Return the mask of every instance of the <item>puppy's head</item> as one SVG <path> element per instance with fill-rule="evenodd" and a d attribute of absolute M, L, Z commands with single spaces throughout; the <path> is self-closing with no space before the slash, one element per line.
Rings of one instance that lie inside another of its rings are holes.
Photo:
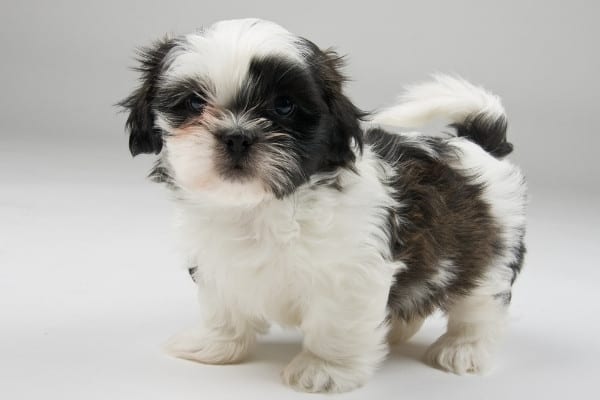
<path fill-rule="evenodd" d="M 331 51 L 323 51 L 311 42 L 290 33 L 274 23 L 259 20 L 247 19 L 220 22 L 201 32 L 177 38 L 167 38 L 142 51 L 140 59 L 141 85 L 121 103 L 129 112 L 127 127 L 130 134 L 129 147 L 133 156 L 142 153 L 160 153 L 160 159 L 154 172 L 155 177 L 190 195 L 198 194 L 228 203 L 255 203 L 270 197 L 281 198 L 291 193 L 314 173 L 352 167 L 356 152 L 362 147 L 362 133 L 358 121 L 363 115 L 342 92 L 341 58 Z"/>

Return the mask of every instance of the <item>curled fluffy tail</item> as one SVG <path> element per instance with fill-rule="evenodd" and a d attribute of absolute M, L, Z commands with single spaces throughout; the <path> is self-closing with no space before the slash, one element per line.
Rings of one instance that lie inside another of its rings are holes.
<path fill-rule="evenodd" d="M 432 81 L 408 87 L 405 93 L 401 95 L 399 104 L 383 110 L 373 116 L 373 122 L 378 124 L 409 128 L 421 126 L 433 119 L 441 117 L 450 120 L 451 124 L 456 130 L 458 136 L 466 138 L 476 143 L 488 152 L 496 157 L 503 157 L 512 152 L 513 146 L 506 141 L 507 118 L 499 97 L 480 87 L 474 85 L 461 78 L 435 74 Z"/>

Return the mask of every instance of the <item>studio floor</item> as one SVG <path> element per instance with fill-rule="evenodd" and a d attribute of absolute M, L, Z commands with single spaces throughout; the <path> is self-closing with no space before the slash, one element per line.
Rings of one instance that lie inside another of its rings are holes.
<path fill-rule="evenodd" d="M 171 335 L 196 322 L 196 301 L 193 283 L 178 264 L 170 228 L 171 206 L 163 189 L 143 179 L 150 164 L 150 158 L 131 160 L 123 143 L 84 143 L 52 141 L 43 144 L 26 138 L 2 140 L 0 152 L 0 399 L 242 399 L 261 398 L 278 399 L 309 398 L 282 385 L 279 372 L 300 348 L 300 334 L 272 329 L 246 363 L 230 366 L 208 366 L 169 357 L 161 351 L 161 344 Z M 539 188 L 532 182 L 526 266 L 515 287 L 508 335 L 498 355 L 495 369 L 487 376 L 454 376 L 432 368 L 420 361 L 426 347 L 444 330 L 441 316 L 433 317 L 410 342 L 395 349 L 368 385 L 352 393 L 336 396 L 342 399 L 573 399 L 598 398 L 600 310 L 598 250 L 600 235 L 599 198 L 585 193 L 557 188 Z"/>

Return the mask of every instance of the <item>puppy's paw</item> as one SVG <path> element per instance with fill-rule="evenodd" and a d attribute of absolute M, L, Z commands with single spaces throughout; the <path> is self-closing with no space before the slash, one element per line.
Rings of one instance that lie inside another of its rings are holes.
<path fill-rule="evenodd" d="M 242 338 L 233 340 L 225 337 L 221 338 L 213 334 L 209 334 L 200 329 L 193 329 L 184 331 L 170 338 L 164 346 L 165 351 L 171 355 L 180 358 L 207 364 L 225 364 L 240 362 L 248 353 L 252 340 L 246 338 Z"/>
<path fill-rule="evenodd" d="M 491 357 L 489 341 L 481 338 L 471 338 L 459 336 L 453 336 L 446 334 L 440 337 L 427 351 L 425 357 L 425 361 L 433 366 L 459 375 L 463 375 L 468 373 L 479 374 L 487 372 L 490 366 Z"/>
<path fill-rule="evenodd" d="M 299 353 L 282 371 L 282 378 L 285 384 L 299 391 L 317 393 L 344 392 L 350 391 L 363 385 L 368 380 L 368 374 L 362 372 L 351 367 L 330 363 L 306 351 Z"/>

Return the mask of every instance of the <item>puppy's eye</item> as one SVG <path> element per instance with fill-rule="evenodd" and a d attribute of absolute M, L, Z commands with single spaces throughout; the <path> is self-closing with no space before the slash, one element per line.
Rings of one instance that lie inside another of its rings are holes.
<path fill-rule="evenodd" d="M 294 104 L 290 98 L 286 96 L 280 96 L 274 99 L 274 109 L 277 114 L 281 116 L 289 116 L 293 112 L 295 108 Z"/>
<path fill-rule="evenodd" d="M 186 101 L 186 106 L 190 111 L 197 112 L 201 112 L 205 106 L 205 102 L 202 98 L 197 95 L 193 95 L 189 97 L 188 97 Z"/>

